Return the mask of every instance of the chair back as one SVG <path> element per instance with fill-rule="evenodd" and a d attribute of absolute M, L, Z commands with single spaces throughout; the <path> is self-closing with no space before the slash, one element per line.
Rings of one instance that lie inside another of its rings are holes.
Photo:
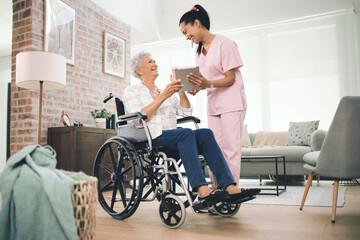
<path fill-rule="evenodd" d="M 346 96 L 341 99 L 327 134 L 324 140 L 320 153 L 316 167 L 316 172 L 321 176 L 345 179 L 352 179 L 360 177 L 360 97 L 356 96 Z"/>

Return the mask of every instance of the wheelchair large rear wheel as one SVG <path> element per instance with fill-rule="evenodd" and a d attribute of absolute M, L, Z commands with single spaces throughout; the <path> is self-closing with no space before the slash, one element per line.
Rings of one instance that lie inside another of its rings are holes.
<path fill-rule="evenodd" d="M 98 178 L 98 198 L 100 204 L 108 214 L 117 219 L 124 219 L 130 217 L 136 210 L 141 200 L 143 188 L 143 178 L 142 169 L 139 156 L 134 146 L 130 142 L 123 138 L 119 137 L 113 137 L 104 143 L 99 150 L 95 159 L 94 170 L 94 176 Z"/>
<path fill-rule="evenodd" d="M 186 213 L 184 204 L 183 203 L 180 199 L 180 198 L 174 195 L 170 194 L 169 194 L 164 197 L 164 198 L 162 202 L 160 203 L 159 210 L 160 217 L 163 222 L 168 228 L 172 228 L 172 229 L 180 227 L 184 222 L 186 217 Z"/>

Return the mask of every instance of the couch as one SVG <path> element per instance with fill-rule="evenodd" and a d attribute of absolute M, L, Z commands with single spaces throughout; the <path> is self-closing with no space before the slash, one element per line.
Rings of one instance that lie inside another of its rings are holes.
<path fill-rule="evenodd" d="M 242 157 L 249 156 L 274 156 L 278 155 L 285 156 L 286 166 L 286 176 L 295 175 L 305 175 L 309 174 L 308 170 L 304 169 L 304 163 L 303 156 L 307 153 L 320 150 L 324 139 L 326 135 L 326 131 L 322 130 L 314 130 L 311 134 L 309 145 L 305 146 L 290 146 L 286 145 L 287 132 L 266 132 L 248 133 L 251 144 L 250 146 L 242 145 Z M 268 159 L 242 159 L 241 168 L 241 176 L 252 176 L 271 175 L 275 175 L 275 167 L 274 160 Z M 282 162 L 278 163 L 279 171 L 279 175 L 282 175 L 283 171 Z M 262 140 L 260 140 L 260 144 L 253 146 L 254 142 L 259 142 L 259 135 L 262 135 Z M 278 141 L 273 138 L 281 138 L 282 140 Z"/>

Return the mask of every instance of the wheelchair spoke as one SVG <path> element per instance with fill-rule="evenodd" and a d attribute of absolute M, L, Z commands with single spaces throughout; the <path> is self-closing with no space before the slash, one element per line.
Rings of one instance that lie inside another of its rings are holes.
<path fill-rule="evenodd" d="M 133 189 L 133 186 L 129 184 L 129 183 L 125 181 L 121 181 L 123 185 L 127 188 Z"/>
<path fill-rule="evenodd" d="M 176 214 L 177 211 L 181 209 L 179 205 L 176 204 L 176 201 L 171 207 L 170 213 L 175 214 Z"/>
<path fill-rule="evenodd" d="M 117 186 L 118 185 L 114 184 L 114 187 L 112 195 L 111 204 L 110 209 L 112 209 L 113 211 L 115 201 L 116 201 Z"/>
<path fill-rule="evenodd" d="M 114 155 L 111 148 L 111 147 L 110 143 L 108 146 L 109 154 L 110 154 L 111 160 L 113 167 L 114 170 L 117 169 L 117 165 L 115 160 Z"/>
<path fill-rule="evenodd" d="M 112 183 L 112 181 L 109 181 L 108 183 L 104 185 L 99 188 L 99 192 L 101 192 L 108 188 Z"/>
<path fill-rule="evenodd" d="M 98 164 L 98 166 L 102 168 L 111 175 L 113 172 L 113 171 L 104 165 L 102 164 Z"/>
<path fill-rule="evenodd" d="M 171 210 L 173 211 L 169 211 L 168 215 L 169 214 L 168 220 L 169 219 L 171 223 L 171 218 L 174 218 L 176 222 L 180 221 L 181 218 L 176 214 L 177 212 L 177 210 Z"/>
<path fill-rule="evenodd" d="M 118 175 L 122 177 L 123 177 L 124 173 L 125 174 L 130 170 L 132 170 L 132 166 L 131 165 L 125 169 L 121 172 L 119 171 Z"/>
<path fill-rule="evenodd" d="M 116 182 L 116 186 L 117 185 L 119 184 L 120 186 L 118 186 L 121 197 L 121 201 L 122 201 L 124 207 L 126 207 L 127 204 L 126 199 L 126 191 L 124 191 L 124 189 L 122 185 L 119 183 L 121 182 Z"/>

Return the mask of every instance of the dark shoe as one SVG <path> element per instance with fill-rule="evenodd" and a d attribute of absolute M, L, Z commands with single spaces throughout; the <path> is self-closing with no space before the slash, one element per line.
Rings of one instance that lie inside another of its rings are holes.
<path fill-rule="evenodd" d="M 202 209 L 207 208 L 219 202 L 224 200 L 224 197 L 228 195 L 228 192 L 224 190 L 218 190 L 218 189 L 213 191 L 206 197 L 202 198 L 198 197 L 198 201 L 193 204 L 193 209 L 196 211 L 198 211 Z"/>
<path fill-rule="evenodd" d="M 254 196 L 260 193 L 260 189 L 240 189 L 243 191 L 240 193 L 233 194 L 229 194 L 224 198 L 224 202 L 225 201 L 229 203 L 239 203 L 250 200 L 255 198 Z"/>

